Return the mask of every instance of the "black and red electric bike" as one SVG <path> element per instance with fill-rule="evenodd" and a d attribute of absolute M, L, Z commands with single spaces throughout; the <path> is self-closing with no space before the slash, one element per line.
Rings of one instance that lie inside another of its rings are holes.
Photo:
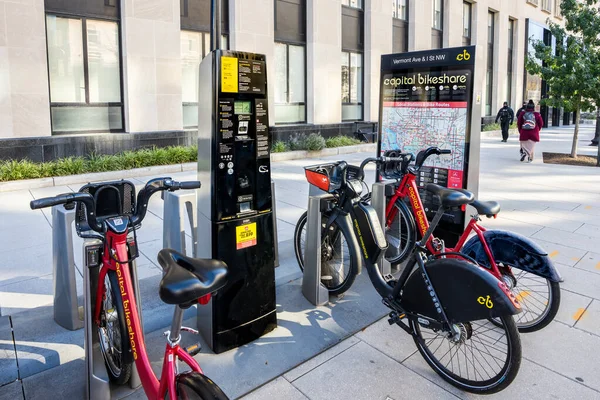
<path fill-rule="evenodd" d="M 146 349 L 131 273 L 131 263 L 138 253 L 135 237 L 132 241 L 128 234 L 135 234 L 146 214 L 150 198 L 155 192 L 200 188 L 200 181 L 176 182 L 169 178 L 158 178 L 149 181 L 139 193 L 135 202 L 135 188 L 131 182 L 121 181 L 89 184 L 81 188 L 80 192 L 63 194 L 31 201 L 30 208 L 37 209 L 64 204 L 68 208 L 76 205 L 76 226 L 78 235 L 85 238 L 97 238 L 103 242 L 103 247 L 93 314 L 101 349 L 109 377 L 114 384 L 123 384 L 129 381 L 134 361 L 146 395 L 150 399 L 198 399 L 225 400 L 228 396 L 211 380 L 205 376 L 193 356 L 201 350 L 198 344 L 184 348 L 179 345 L 182 331 L 198 334 L 196 330 L 182 326 L 183 310 L 197 303 L 206 304 L 212 295 L 226 284 L 227 267 L 222 261 L 189 258 L 171 249 L 162 249 L 157 256 L 163 271 L 163 276 L 159 286 L 159 296 L 165 303 L 175 305 L 171 329 L 165 333 L 167 339 L 160 381 L 154 373 Z M 178 360 L 187 364 L 189 371 L 179 373 Z"/>

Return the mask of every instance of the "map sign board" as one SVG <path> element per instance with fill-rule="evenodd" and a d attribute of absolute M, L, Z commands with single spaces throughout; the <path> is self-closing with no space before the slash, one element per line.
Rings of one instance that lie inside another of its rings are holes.
<path fill-rule="evenodd" d="M 398 150 L 415 154 L 431 146 L 436 146 L 443 149 L 450 149 L 452 153 L 448 155 L 430 157 L 418 173 L 417 182 L 422 189 L 428 182 L 451 188 L 467 188 L 467 178 L 471 113 L 473 97 L 473 82 L 475 51 L 475 46 L 464 47 L 386 55 L 382 55 L 381 72 L 379 132 L 378 150 L 381 155 L 389 150 Z M 453 211 L 446 214 L 443 221 L 462 229 L 464 222 L 464 211 Z M 420 190 L 426 212 L 431 216 L 438 208 L 430 193 Z"/>

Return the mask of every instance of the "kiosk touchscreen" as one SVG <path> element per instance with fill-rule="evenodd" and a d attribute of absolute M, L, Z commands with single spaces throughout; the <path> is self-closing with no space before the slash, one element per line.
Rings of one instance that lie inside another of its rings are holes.
<path fill-rule="evenodd" d="M 204 58 L 200 67 L 198 148 L 198 177 L 202 184 L 198 198 L 198 257 L 220 259 L 228 264 L 228 285 L 214 296 L 208 305 L 198 307 L 198 328 L 214 352 L 219 353 L 240 346 L 258 338 L 276 327 L 274 256 L 274 235 L 270 167 L 270 142 L 268 109 L 266 63 L 264 55 L 232 51 L 214 50 Z"/>

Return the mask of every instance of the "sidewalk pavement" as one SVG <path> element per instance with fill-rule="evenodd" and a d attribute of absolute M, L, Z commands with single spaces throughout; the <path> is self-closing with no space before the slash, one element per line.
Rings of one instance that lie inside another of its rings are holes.
<path fill-rule="evenodd" d="M 364 273 L 348 293 L 322 307 L 313 307 L 301 295 L 301 276 L 294 256 L 292 240 L 295 223 L 307 206 L 308 189 L 301 166 L 319 162 L 314 159 L 277 162 L 272 167 L 276 188 L 280 266 L 276 270 L 279 328 L 255 342 L 216 356 L 206 346 L 197 357 L 206 374 L 221 386 L 230 397 L 289 399 L 327 399 L 471 398 L 475 396 L 461 392 L 446 384 L 425 364 L 408 335 L 398 328 L 387 326 L 387 312 Z M 543 132 L 534 163 L 530 164 L 518 162 L 518 140 L 512 137 L 507 144 L 494 137 L 482 138 L 479 198 L 500 200 L 503 209 L 497 220 L 485 220 L 484 225 L 518 232 L 532 238 L 549 252 L 564 278 L 560 311 L 555 321 L 541 332 L 522 335 L 523 361 L 518 377 L 508 389 L 492 397 L 600 399 L 600 362 L 596 356 L 600 345 L 600 168 L 542 164 L 541 151 L 569 152 L 572 129 L 550 129 Z M 79 188 L 66 186 L 4 193 L 0 194 L 0 320 L 0 399 L 43 399 L 50 394 L 82 399 L 85 385 L 82 330 L 71 332 L 56 325 L 52 318 L 51 220 L 49 210 L 31 211 L 28 206 L 30 199 L 53 195 Z M 150 212 L 138 234 L 141 256 L 138 264 L 147 347 L 155 370 L 159 372 L 164 341 L 161 333 L 170 323 L 172 308 L 161 303 L 156 292 L 161 273 L 155 257 L 162 244 L 162 202 L 157 196 L 149 206 Z M 594 129 L 585 127 L 580 134 L 580 154 L 596 155 L 597 148 L 588 146 Z M 119 388 L 113 394 L 113 398 L 144 399 L 143 392 Z M 78 290 L 81 295 L 81 242 L 75 237 L 75 258 L 79 274 Z M 360 153 L 322 158 L 328 160 L 343 158 L 354 164 L 372 154 Z M 175 179 L 195 179 L 195 173 L 173 173 Z M 132 178 L 139 189 L 149 177 Z M 194 327 L 196 323 L 193 311 L 185 323 Z"/>

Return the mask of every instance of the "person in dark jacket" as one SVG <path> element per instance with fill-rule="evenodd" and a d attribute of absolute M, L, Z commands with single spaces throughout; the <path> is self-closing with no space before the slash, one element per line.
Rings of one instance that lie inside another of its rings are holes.
<path fill-rule="evenodd" d="M 523 163 L 527 157 L 527 162 L 531 163 L 534 158 L 534 151 L 536 143 L 540 141 L 539 133 L 543 126 L 544 122 L 539 112 L 535 112 L 535 105 L 533 101 L 529 99 L 525 112 L 521 113 L 518 118 L 517 124 L 520 136 L 520 143 L 523 151 L 520 159 Z"/>
<path fill-rule="evenodd" d="M 507 102 L 503 102 L 503 107 L 499 110 L 495 120 L 496 124 L 500 120 L 502 132 L 502 142 L 507 142 L 509 135 L 509 126 L 513 123 L 514 119 L 514 111 L 509 107 Z"/>
<path fill-rule="evenodd" d="M 516 119 L 518 120 L 519 117 L 522 112 L 526 112 L 525 111 L 527 104 L 527 102 L 525 101 L 523 101 L 522 106 L 523 107 L 519 108 L 516 114 Z"/>

